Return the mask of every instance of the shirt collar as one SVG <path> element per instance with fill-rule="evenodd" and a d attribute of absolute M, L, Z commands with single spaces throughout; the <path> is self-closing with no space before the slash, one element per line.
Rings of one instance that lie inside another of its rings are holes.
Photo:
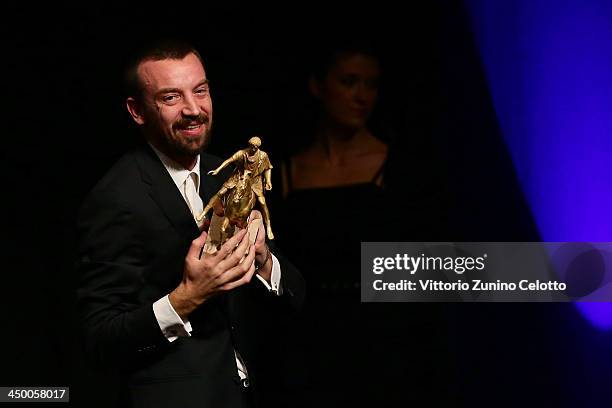
<path fill-rule="evenodd" d="M 160 159 L 162 163 L 178 188 L 181 189 L 186 179 L 192 174 L 194 174 L 194 181 L 196 188 L 196 190 L 199 194 L 200 180 L 200 155 L 198 154 L 196 163 L 193 170 L 186 169 L 166 155 L 157 149 L 152 144 L 148 143 Z"/>

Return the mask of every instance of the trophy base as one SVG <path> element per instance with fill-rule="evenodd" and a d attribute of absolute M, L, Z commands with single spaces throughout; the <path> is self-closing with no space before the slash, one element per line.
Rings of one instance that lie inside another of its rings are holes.
<path fill-rule="evenodd" d="M 208 231 L 208 235 L 203 249 L 203 253 L 213 254 L 217 252 L 225 242 L 240 230 L 234 225 L 228 225 L 225 231 L 223 231 L 223 225 L 225 217 L 213 214 Z M 258 218 L 249 222 L 247 226 L 248 229 L 249 241 L 251 245 L 255 243 L 260 225 L 262 224 L 262 220 Z"/>

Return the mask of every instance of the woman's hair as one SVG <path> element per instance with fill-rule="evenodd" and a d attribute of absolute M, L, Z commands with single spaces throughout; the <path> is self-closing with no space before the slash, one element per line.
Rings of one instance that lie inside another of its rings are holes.
<path fill-rule="evenodd" d="M 317 49 L 312 56 L 309 74 L 317 80 L 323 80 L 340 57 L 354 55 L 364 55 L 375 59 L 380 62 L 380 58 L 372 41 L 365 39 L 356 39 L 352 38 L 350 39 L 330 40 Z"/>

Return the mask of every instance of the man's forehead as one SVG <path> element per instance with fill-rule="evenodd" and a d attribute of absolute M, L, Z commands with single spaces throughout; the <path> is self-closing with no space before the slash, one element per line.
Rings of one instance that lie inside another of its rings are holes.
<path fill-rule="evenodd" d="M 152 86 L 156 88 L 194 86 L 206 78 L 205 70 L 200 60 L 193 54 L 189 54 L 182 59 L 147 60 L 141 63 L 138 67 L 138 75 L 144 86 Z"/>

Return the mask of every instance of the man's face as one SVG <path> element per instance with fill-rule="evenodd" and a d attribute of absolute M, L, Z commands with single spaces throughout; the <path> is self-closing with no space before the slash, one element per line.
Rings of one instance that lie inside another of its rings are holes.
<path fill-rule="evenodd" d="M 138 76 L 143 90 L 139 110 L 139 117 L 132 115 L 138 124 L 143 125 L 147 136 L 154 142 L 158 143 L 165 153 L 171 156 L 197 156 L 207 142 L 212 124 L 212 104 L 209 87 L 204 68 L 197 56 L 193 54 L 189 54 L 181 60 L 168 59 L 157 61 L 144 61 L 138 68 Z"/>

